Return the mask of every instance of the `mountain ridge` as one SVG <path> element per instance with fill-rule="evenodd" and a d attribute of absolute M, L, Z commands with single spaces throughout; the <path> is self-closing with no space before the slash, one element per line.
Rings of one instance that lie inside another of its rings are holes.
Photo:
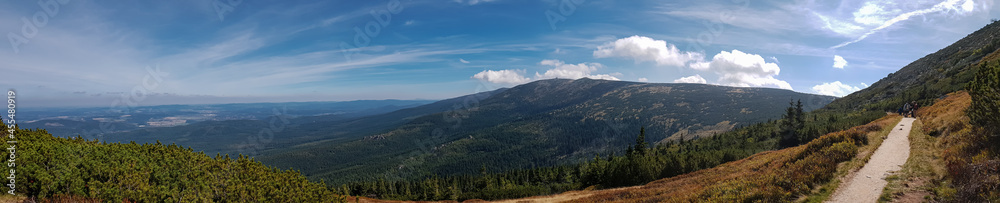
<path fill-rule="evenodd" d="M 554 165 L 564 163 L 574 163 L 600 153 L 621 152 L 619 146 L 632 141 L 632 129 L 646 125 L 652 142 L 667 142 L 669 137 L 692 139 L 709 136 L 741 126 L 777 118 L 791 100 L 802 99 L 808 109 L 817 109 L 831 101 L 834 97 L 801 93 L 789 90 L 768 88 L 747 88 L 696 84 L 648 83 L 584 79 L 575 80 L 563 79 L 540 80 L 503 90 L 460 111 L 440 112 L 415 118 L 396 128 L 366 135 L 367 139 L 339 143 L 322 141 L 297 148 L 273 150 L 257 158 L 263 162 L 282 168 L 296 168 L 311 177 L 353 177 L 359 179 L 376 171 L 396 170 L 408 167 L 401 177 L 417 177 L 432 174 L 462 174 L 475 172 L 480 165 L 486 165 L 491 171 Z M 306 157 L 322 160 L 317 162 L 296 161 Z M 363 160 L 383 160 L 390 163 L 369 163 Z M 439 139 L 432 139 L 435 132 L 439 132 Z M 412 146 L 418 142 L 424 142 L 424 146 Z M 338 179 L 324 179 L 330 183 Z"/>

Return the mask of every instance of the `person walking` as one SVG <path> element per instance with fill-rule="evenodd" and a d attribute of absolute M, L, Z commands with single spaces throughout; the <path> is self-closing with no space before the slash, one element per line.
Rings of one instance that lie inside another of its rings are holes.
<path fill-rule="evenodd" d="M 903 110 L 903 116 L 905 117 L 909 117 L 910 112 L 912 107 L 910 103 L 904 103 Z"/>

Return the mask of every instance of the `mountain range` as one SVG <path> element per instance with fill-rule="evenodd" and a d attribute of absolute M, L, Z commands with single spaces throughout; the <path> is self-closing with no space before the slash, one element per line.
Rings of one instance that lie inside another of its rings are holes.
<path fill-rule="evenodd" d="M 583 78 L 575 80 L 561 79 L 542 80 L 492 92 L 487 95 L 471 95 L 454 99 L 453 107 L 441 113 L 441 104 L 437 103 L 352 121 L 338 126 L 349 130 L 326 128 L 333 138 L 265 151 L 255 158 L 263 163 L 281 168 L 293 168 L 310 177 L 333 183 L 377 177 L 390 179 L 477 173 L 481 170 L 498 171 L 576 163 L 598 154 L 623 153 L 621 146 L 634 141 L 633 136 L 640 127 L 646 128 L 648 142 L 661 143 L 683 139 L 688 140 L 706 137 L 742 126 L 779 118 L 792 101 L 802 101 L 805 110 L 817 109 L 832 101 L 834 97 L 800 93 L 784 89 L 731 87 L 701 84 L 665 84 L 599 80 Z M 395 126 L 380 129 L 370 122 L 413 115 L 402 112 L 434 112 L 413 117 Z M 367 132 L 357 126 L 365 126 Z"/>

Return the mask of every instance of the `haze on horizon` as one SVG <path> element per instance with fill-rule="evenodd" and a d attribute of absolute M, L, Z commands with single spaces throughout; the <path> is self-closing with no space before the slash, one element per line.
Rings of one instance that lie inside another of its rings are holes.
<path fill-rule="evenodd" d="M 741 0 L 731 1 L 685 2 L 586 0 L 544 0 L 540 1 L 476 0 L 431 1 L 417 0 L 343 1 L 214 1 L 118 2 L 43 0 L 39 1 L 0 1 L 0 29 L 7 37 L 0 49 L 0 70 L 5 76 L 0 85 L 18 91 L 20 107 L 107 106 L 117 99 L 131 98 L 139 105 L 358 100 L 369 99 L 443 99 L 550 78 L 584 78 L 663 83 L 701 83 L 731 86 L 783 88 L 806 93 L 843 96 L 860 89 L 911 62 L 975 31 L 991 20 L 998 8 L 992 0 L 953 0 L 919 1 L 885 0 L 800 1 L 794 2 Z"/>

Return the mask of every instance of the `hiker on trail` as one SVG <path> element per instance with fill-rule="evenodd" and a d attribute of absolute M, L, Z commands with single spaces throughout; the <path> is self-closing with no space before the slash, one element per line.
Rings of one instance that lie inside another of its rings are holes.
<path fill-rule="evenodd" d="M 910 103 L 905 103 L 903 107 L 903 115 L 904 117 L 908 117 L 908 116 L 910 112 L 912 107 Z"/>
<path fill-rule="evenodd" d="M 919 104 L 914 101 L 910 102 L 912 103 L 912 108 L 910 113 L 911 117 L 915 118 L 916 117 L 915 115 L 917 114 L 915 114 L 919 107 Z"/>

